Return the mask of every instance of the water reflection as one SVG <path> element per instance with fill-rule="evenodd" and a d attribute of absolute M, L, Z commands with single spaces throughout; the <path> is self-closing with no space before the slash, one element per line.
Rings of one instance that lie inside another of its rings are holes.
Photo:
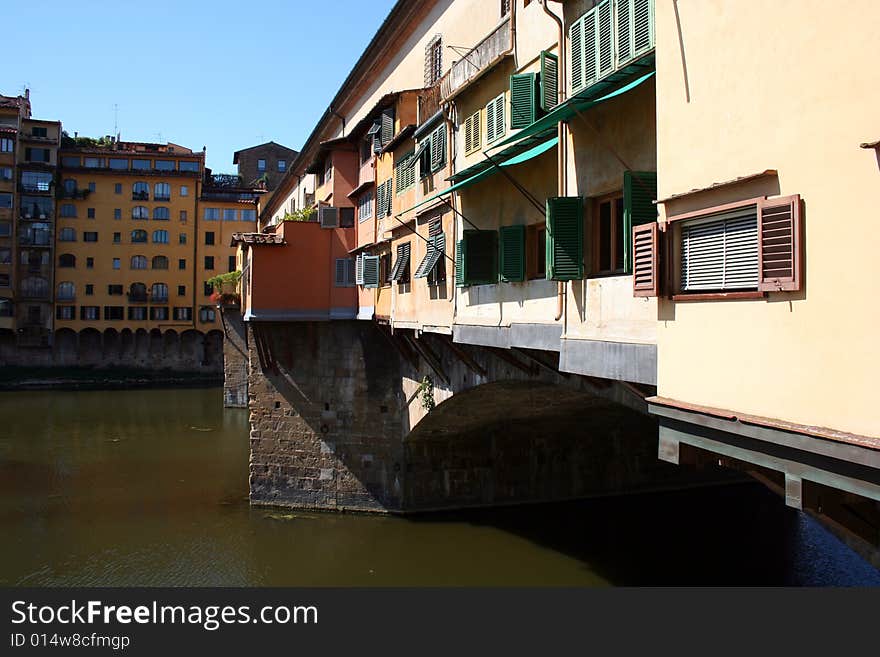
<path fill-rule="evenodd" d="M 414 518 L 304 513 L 251 507 L 247 503 L 247 415 L 244 411 L 222 410 L 219 389 L 100 392 L 29 392 L 0 394 L 3 427 L 0 438 L 0 585 L 322 585 L 491 585 L 796 584 L 880 585 L 880 574 L 806 516 L 789 510 L 758 485 L 429 516 Z"/>

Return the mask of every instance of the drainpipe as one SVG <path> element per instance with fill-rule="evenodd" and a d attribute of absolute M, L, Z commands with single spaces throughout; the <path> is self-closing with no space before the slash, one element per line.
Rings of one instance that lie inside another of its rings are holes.
<path fill-rule="evenodd" d="M 564 27 L 562 20 L 550 10 L 547 4 L 547 0 L 540 0 L 541 7 L 546 14 L 554 20 L 558 28 L 558 103 L 562 104 L 565 99 L 565 91 L 567 87 L 566 73 L 567 65 L 566 59 Z M 558 135 L 557 158 L 558 177 L 557 186 L 557 192 L 559 196 L 567 196 L 567 128 L 565 123 L 560 121 L 557 127 Z M 557 313 L 553 321 L 559 321 L 565 314 L 565 304 L 567 296 L 567 283 L 560 281 L 557 285 Z M 563 326 L 563 336 L 567 327 Z"/>

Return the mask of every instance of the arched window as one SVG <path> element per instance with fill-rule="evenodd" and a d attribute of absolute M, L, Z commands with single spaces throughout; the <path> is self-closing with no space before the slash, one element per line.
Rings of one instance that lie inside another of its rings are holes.
<path fill-rule="evenodd" d="M 159 255 L 153 257 L 152 262 L 152 269 L 158 269 L 167 270 L 169 266 L 169 262 L 166 256 Z"/>
<path fill-rule="evenodd" d="M 59 236 L 59 241 L 70 242 L 76 241 L 76 230 L 70 227 L 66 227 L 61 230 Z"/>
<path fill-rule="evenodd" d="M 75 284 L 72 282 L 62 282 L 58 284 L 57 291 L 57 300 L 66 301 L 75 300 Z"/>
<path fill-rule="evenodd" d="M 63 254 L 59 256 L 59 267 L 64 268 L 76 268 L 76 259 L 75 255 L 71 254 Z"/>
<path fill-rule="evenodd" d="M 130 269 L 147 269 L 147 260 L 146 256 L 140 255 L 135 255 L 131 257 L 130 264 Z"/>
<path fill-rule="evenodd" d="M 76 180 L 72 179 L 67 179 L 63 181 L 63 186 L 65 194 L 71 196 L 75 194 L 77 190 L 77 184 Z"/>
<path fill-rule="evenodd" d="M 131 243 L 146 243 L 148 240 L 148 233 L 144 230 L 133 230 L 131 233 Z"/>
<path fill-rule="evenodd" d="M 152 239 L 153 243 L 165 244 L 169 243 L 169 235 L 167 230 L 155 230 L 152 235 Z"/>
<path fill-rule="evenodd" d="M 144 182 L 137 182 L 133 184 L 132 191 L 132 200 L 149 200 L 149 187 L 148 183 Z"/>
<path fill-rule="evenodd" d="M 159 183 L 155 183 L 154 188 L 154 200 L 159 201 L 165 201 L 170 200 L 171 193 L 170 184 L 161 182 Z"/>
<path fill-rule="evenodd" d="M 168 288 L 167 284 L 161 283 L 156 283 L 152 285 L 151 292 L 151 302 L 158 303 L 167 302 L 168 298 Z"/>
<path fill-rule="evenodd" d="M 28 298 L 42 298 L 48 296 L 49 288 L 48 280 L 42 277 L 31 276 L 21 280 L 21 292 L 23 297 Z"/>
<path fill-rule="evenodd" d="M 160 206 L 153 209 L 153 220 L 170 220 L 170 210 L 166 207 Z"/>
<path fill-rule="evenodd" d="M 136 302 L 145 302 L 147 297 L 146 288 L 146 284 L 137 282 L 131 284 L 128 295 L 129 301 Z"/>
<path fill-rule="evenodd" d="M 135 206 L 132 210 L 132 219 L 139 220 L 144 220 L 149 219 L 149 211 L 147 207 L 143 206 Z"/>

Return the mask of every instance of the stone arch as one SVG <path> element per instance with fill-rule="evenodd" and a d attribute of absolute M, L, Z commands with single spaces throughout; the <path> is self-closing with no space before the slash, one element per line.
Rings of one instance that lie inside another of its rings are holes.
<path fill-rule="evenodd" d="M 182 366 L 188 368 L 195 369 L 201 365 L 203 351 L 202 334 L 198 331 L 193 329 L 189 329 L 182 332 L 180 339 L 180 361 Z"/>
<path fill-rule="evenodd" d="M 129 366 L 135 363 L 136 356 L 135 339 L 133 331 L 129 328 L 125 328 L 120 331 L 120 353 L 119 357 L 120 363 Z"/>
<path fill-rule="evenodd" d="M 60 365 L 76 365 L 78 358 L 78 337 L 75 331 L 69 328 L 61 328 L 54 332 L 53 350 L 54 352 L 54 361 Z"/>
<path fill-rule="evenodd" d="M 162 331 L 157 328 L 152 328 L 149 333 L 149 367 L 165 367 L 163 355 L 163 346 L 164 348 Z"/>
<path fill-rule="evenodd" d="M 113 328 L 106 328 L 103 333 L 103 362 L 108 365 L 115 365 L 119 362 L 121 354 L 121 339 L 118 331 Z"/>
<path fill-rule="evenodd" d="M 102 337 L 101 332 L 94 328 L 88 327 L 79 332 L 79 363 L 82 365 L 96 365 L 101 363 L 103 354 Z"/>
<path fill-rule="evenodd" d="M 17 354 L 14 331 L 10 329 L 0 329 L 0 364 L 5 365 L 17 365 Z"/>
<path fill-rule="evenodd" d="M 179 361 L 180 351 L 180 339 L 177 331 L 170 329 L 163 334 L 163 360 L 166 366 L 176 365 Z"/>
<path fill-rule="evenodd" d="M 149 366 L 150 350 L 150 337 L 148 332 L 142 328 L 138 328 L 134 334 L 134 364 L 139 367 L 144 367 Z"/>
<path fill-rule="evenodd" d="M 223 332 L 219 330 L 211 330 L 205 335 L 204 342 L 204 350 L 202 364 L 205 369 L 214 372 L 223 372 Z"/>

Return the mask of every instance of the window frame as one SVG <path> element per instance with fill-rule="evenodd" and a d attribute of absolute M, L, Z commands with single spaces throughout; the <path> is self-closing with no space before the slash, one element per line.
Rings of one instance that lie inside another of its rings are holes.
<path fill-rule="evenodd" d="M 620 276 L 626 274 L 625 259 L 625 247 L 626 239 L 624 219 L 625 213 L 623 189 L 592 199 L 592 252 L 590 277 L 603 277 Z M 602 234 L 600 217 L 601 213 L 601 206 L 605 203 L 609 203 L 611 212 L 610 235 L 609 251 L 611 260 L 611 269 L 601 269 L 601 252 Z M 620 236 L 623 241 L 618 245 L 618 232 L 615 228 L 618 221 L 620 225 Z M 620 259 L 619 267 L 614 267 L 618 246 Z M 620 209 L 620 217 L 615 217 L 619 203 Z"/>

